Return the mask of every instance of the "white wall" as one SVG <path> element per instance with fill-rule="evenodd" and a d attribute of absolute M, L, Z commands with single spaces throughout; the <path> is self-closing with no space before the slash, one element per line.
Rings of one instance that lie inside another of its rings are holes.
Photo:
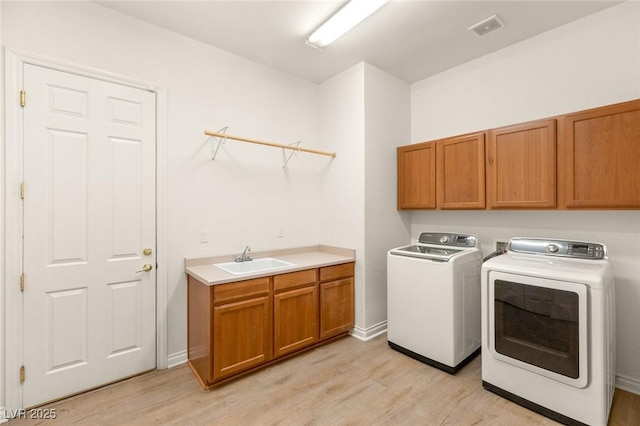
<path fill-rule="evenodd" d="M 628 100 L 640 98 L 640 2 L 626 2 L 419 82 L 412 85 L 412 142 L 417 142 L 501 126 Z M 640 393 L 640 274 L 640 211 L 527 211 L 427 212 L 412 213 L 412 237 L 424 230 L 453 230 L 478 234 L 485 254 L 493 250 L 495 239 L 507 239 L 514 236 L 533 236 L 565 238 L 603 242 L 608 246 L 610 258 L 616 277 L 617 325 L 617 364 L 618 386 Z"/>
<path fill-rule="evenodd" d="M 410 238 L 410 213 L 397 211 L 396 146 L 409 144 L 410 138 L 410 86 L 405 82 L 369 64 L 365 64 L 365 182 L 364 186 L 365 200 L 365 269 L 364 278 L 366 289 L 364 301 L 365 305 L 366 317 L 362 326 L 367 330 L 381 323 L 386 324 L 387 315 L 386 254 L 389 249 L 400 246 Z"/>
<path fill-rule="evenodd" d="M 301 154 L 293 157 L 286 170 L 282 170 L 282 150 L 229 141 L 221 150 L 215 162 L 210 161 L 208 143 L 203 131 L 229 126 L 228 134 L 285 143 L 303 140 L 303 146 L 319 148 L 318 89 L 316 85 L 126 16 L 89 2 L 2 2 L 2 41 L 6 46 L 155 83 L 168 89 L 168 264 L 159 266 L 168 269 L 168 354 L 181 357 L 186 349 L 186 288 L 183 263 L 184 256 L 220 255 L 239 252 L 249 243 L 254 251 L 319 244 L 320 238 L 318 193 L 321 179 L 332 167 L 329 157 Z M 200 231 L 209 229 L 210 243 L 200 244 Z M 284 227 L 284 238 L 276 238 L 279 225 Z"/>
<path fill-rule="evenodd" d="M 4 119 L 4 57 L 1 50 L 3 44 L 2 31 L 0 31 L 0 140 L 4 142 L 4 134 L 5 130 Z M 0 376 L 4 376 L 5 354 L 5 316 L 3 312 L 0 316 Z M 0 241 L 5 241 L 5 234 L 4 230 L 5 224 L 5 201 L 4 180 L 0 178 Z M 5 393 L 4 385 L 6 380 L 0 380 L 0 413 L 4 413 Z M 5 301 L 5 287 L 2 278 L 0 278 L 0 309 L 4 312 Z M 4 255 L 5 245 L 4 243 L 0 245 L 0 259 L 4 259 L 0 263 L 0 277 L 5 277 Z M 0 160 L 0 177 L 5 175 L 5 162 Z M 0 2 L 0 28 L 3 18 L 3 2 Z M 4 148 L 0 155 L 1 160 L 4 158 Z"/>
<path fill-rule="evenodd" d="M 364 152 L 365 134 L 364 117 L 364 64 L 360 63 L 321 84 L 319 94 L 320 116 L 320 137 L 324 150 L 338 152 L 331 167 L 332 173 L 325 175 L 321 187 L 320 203 L 321 207 L 320 221 L 322 240 L 324 244 L 353 248 L 356 252 L 355 297 L 355 309 L 356 325 L 363 326 L 365 317 L 364 302 L 364 237 L 365 229 L 364 181 L 365 175 Z"/>
<path fill-rule="evenodd" d="M 416 83 L 412 85 L 412 142 L 418 142 L 536 119 L 637 98 L 640 91 L 640 51 L 639 46 L 640 30 L 639 3 L 632 0 L 532 38 Z"/>
<path fill-rule="evenodd" d="M 409 143 L 410 115 L 410 88 L 408 84 L 366 63 L 361 63 L 320 84 L 321 138 L 324 149 L 338 152 L 330 173 L 326 175 L 322 185 L 320 209 L 322 240 L 325 244 L 356 248 L 355 304 L 356 322 L 354 335 L 365 340 L 386 329 L 386 252 L 409 238 L 409 216 L 400 214 L 396 209 L 396 146 Z"/>

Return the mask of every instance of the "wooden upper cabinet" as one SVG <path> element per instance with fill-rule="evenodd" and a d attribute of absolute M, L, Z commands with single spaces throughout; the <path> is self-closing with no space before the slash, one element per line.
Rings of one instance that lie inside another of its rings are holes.
<path fill-rule="evenodd" d="M 486 158 L 487 174 L 486 186 L 487 194 L 487 207 L 492 209 L 503 208 L 555 208 L 556 204 L 556 119 L 550 119 L 490 130 Z"/>
<path fill-rule="evenodd" d="M 436 167 L 437 173 L 437 189 L 438 207 L 444 209 L 485 209 L 485 151 L 484 147 L 485 133 L 481 132 L 436 141 L 437 163 Z"/>
<path fill-rule="evenodd" d="M 397 150 L 398 195 L 397 206 L 398 210 L 405 209 L 436 209 L 436 166 L 435 162 L 436 156 L 436 144 L 429 142 L 399 147 Z"/>
<path fill-rule="evenodd" d="M 570 114 L 562 117 L 559 138 L 559 169 L 560 206 L 568 208 L 640 208 L 640 99 Z"/>

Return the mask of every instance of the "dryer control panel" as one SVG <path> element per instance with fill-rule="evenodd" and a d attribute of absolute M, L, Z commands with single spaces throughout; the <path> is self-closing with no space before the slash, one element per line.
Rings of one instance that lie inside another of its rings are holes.
<path fill-rule="evenodd" d="M 555 256 L 589 259 L 603 259 L 607 258 L 607 250 L 604 244 L 589 242 L 582 242 L 546 239 L 524 238 L 512 238 L 507 250 L 515 252 Z"/>

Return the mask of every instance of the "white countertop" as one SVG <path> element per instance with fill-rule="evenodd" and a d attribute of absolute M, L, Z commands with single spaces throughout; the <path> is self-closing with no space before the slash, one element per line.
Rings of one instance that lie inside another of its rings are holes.
<path fill-rule="evenodd" d="M 314 246 L 263 252 L 252 252 L 251 256 L 255 259 L 266 257 L 272 257 L 294 264 L 290 266 L 258 272 L 237 275 L 231 274 L 213 265 L 215 263 L 229 262 L 235 260 L 235 255 L 201 258 L 185 258 L 185 272 L 206 285 L 214 285 L 245 280 L 262 277 L 276 275 L 308 269 L 334 265 L 355 261 L 355 250 L 320 245 Z"/>

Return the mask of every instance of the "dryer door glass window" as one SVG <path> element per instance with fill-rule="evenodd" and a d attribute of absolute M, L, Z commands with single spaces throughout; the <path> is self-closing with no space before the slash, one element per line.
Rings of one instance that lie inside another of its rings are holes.
<path fill-rule="evenodd" d="M 495 350 L 504 355 L 558 374 L 575 379 L 579 377 L 579 294 L 569 291 L 536 286 L 502 280 L 495 280 L 494 302 L 495 328 Z"/>

